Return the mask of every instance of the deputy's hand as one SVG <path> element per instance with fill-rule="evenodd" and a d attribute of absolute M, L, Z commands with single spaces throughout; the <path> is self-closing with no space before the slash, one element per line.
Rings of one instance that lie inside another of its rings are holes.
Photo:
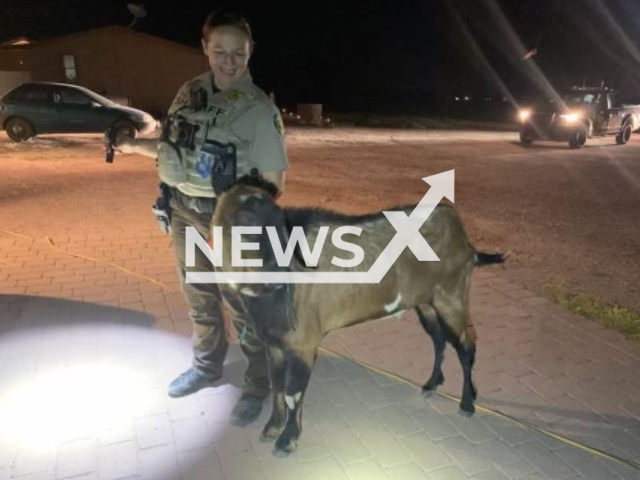
<path fill-rule="evenodd" d="M 126 154 L 131 153 L 135 153 L 135 140 L 125 135 L 118 135 L 116 139 L 115 145 L 114 147 L 118 152 Z"/>
<path fill-rule="evenodd" d="M 135 154 L 153 158 L 157 157 L 158 138 L 142 138 L 134 139 L 124 135 L 117 135 L 114 147 L 115 151 L 122 154 Z M 108 142 L 108 137 L 105 137 L 105 142 Z"/>

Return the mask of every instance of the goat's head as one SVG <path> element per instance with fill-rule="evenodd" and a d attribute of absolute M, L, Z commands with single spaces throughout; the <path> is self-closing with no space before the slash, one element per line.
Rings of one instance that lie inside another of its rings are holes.
<path fill-rule="evenodd" d="M 212 225 L 222 227 L 223 233 L 223 271 L 287 271 L 289 267 L 282 267 L 278 265 L 267 229 L 274 230 L 281 245 L 284 249 L 288 240 L 284 211 L 276 204 L 275 197 L 278 190 L 273 184 L 255 176 L 247 176 L 241 178 L 219 197 Z M 232 266 L 232 237 L 233 227 L 260 227 L 260 233 L 246 233 L 242 235 L 243 243 L 254 243 L 259 246 L 254 250 L 243 250 L 242 258 L 248 260 L 262 260 L 262 266 Z M 270 289 L 265 285 L 262 291 Z"/>
<path fill-rule="evenodd" d="M 241 178 L 219 197 L 212 224 L 223 228 L 223 267 L 216 270 L 241 272 L 252 271 L 285 272 L 289 270 L 288 266 L 279 266 L 271 242 L 277 240 L 267 233 L 267 228 L 272 227 L 283 250 L 288 240 L 284 211 L 275 202 L 277 190 L 274 185 L 258 177 L 253 176 Z M 293 290 L 290 284 L 236 284 L 231 288 L 249 301 L 243 301 L 249 321 L 253 321 L 253 326 L 261 332 L 262 338 L 278 338 L 294 327 L 292 303 L 293 299 Z M 262 260 L 262 266 L 233 266 L 232 261 L 232 227 L 260 227 L 260 233 L 243 234 L 243 243 L 256 243 L 258 248 L 254 250 L 243 250 L 242 258 L 248 260 Z"/>

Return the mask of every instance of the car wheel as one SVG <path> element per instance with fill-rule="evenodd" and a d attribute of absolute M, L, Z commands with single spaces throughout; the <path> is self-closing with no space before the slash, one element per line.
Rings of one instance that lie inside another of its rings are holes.
<path fill-rule="evenodd" d="M 568 143 L 570 148 L 581 148 L 586 143 L 587 135 L 587 129 L 583 127 L 578 129 L 572 133 Z"/>
<path fill-rule="evenodd" d="M 534 141 L 533 138 L 529 137 L 525 132 L 520 132 L 520 142 L 525 146 L 530 146 L 533 142 Z"/>
<path fill-rule="evenodd" d="M 115 129 L 116 134 L 116 138 L 120 137 L 124 137 L 135 138 L 137 133 L 135 125 L 131 122 L 127 120 L 119 120 L 113 124 L 112 128 Z"/>
<path fill-rule="evenodd" d="M 632 127 L 631 123 L 627 122 L 623 127 L 621 131 L 616 135 L 616 142 L 619 146 L 620 145 L 626 144 L 629 140 L 631 136 L 632 132 Z"/>
<path fill-rule="evenodd" d="M 16 117 L 11 119 L 7 122 L 5 127 L 7 134 L 12 141 L 19 142 L 23 142 L 35 135 L 34 129 L 28 121 L 20 117 Z"/>

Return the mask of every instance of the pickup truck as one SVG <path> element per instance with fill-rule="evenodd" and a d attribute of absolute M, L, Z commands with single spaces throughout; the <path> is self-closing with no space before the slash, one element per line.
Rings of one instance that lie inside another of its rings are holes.
<path fill-rule="evenodd" d="M 626 105 L 621 103 L 617 92 L 605 87 L 590 88 L 586 87 L 573 87 L 562 96 L 562 100 L 541 102 L 530 108 L 524 108 L 519 111 L 520 129 L 520 142 L 527 147 L 537 140 L 567 141 L 571 148 L 581 148 L 589 138 L 609 135 L 614 136 L 617 144 L 622 145 L 628 142 L 633 131 L 640 128 L 640 105 Z"/>

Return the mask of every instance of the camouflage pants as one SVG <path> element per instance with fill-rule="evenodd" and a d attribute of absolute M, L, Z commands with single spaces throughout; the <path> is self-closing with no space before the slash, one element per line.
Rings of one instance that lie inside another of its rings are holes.
<path fill-rule="evenodd" d="M 198 213 L 183 204 L 180 197 L 170 199 L 173 246 L 177 262 L 177 268 L 182 287 L 189 309 L 189 316 L 193 325 L 192 343 L 194 355 L 193 368 L 210 377 L 219 377 L 222 373 L 224 360 L 228 349 L 228 344 L 223 314 L 222 296 L 217 284 L 186 284 L 184 275 L 189 271 L 212 271 L 213 267 L 208 258 L 196 247 L 194 267 L 187 267 L 185 260 L 185 230 L 187 226 L 195 227 L 203 238 L 208 238 L 211 213 Z M 259 397 L 266 397 L 270 390 L 266 352 L 261 342 L 248 329 L 240 348 L 249 362 L 244 378 L 243 392 Z M 242 332 L 245 325 L 244 311 L 236 297 L 225 296 L 225 301 L 230 311 L 233 324 L 238 332 Z"/>

